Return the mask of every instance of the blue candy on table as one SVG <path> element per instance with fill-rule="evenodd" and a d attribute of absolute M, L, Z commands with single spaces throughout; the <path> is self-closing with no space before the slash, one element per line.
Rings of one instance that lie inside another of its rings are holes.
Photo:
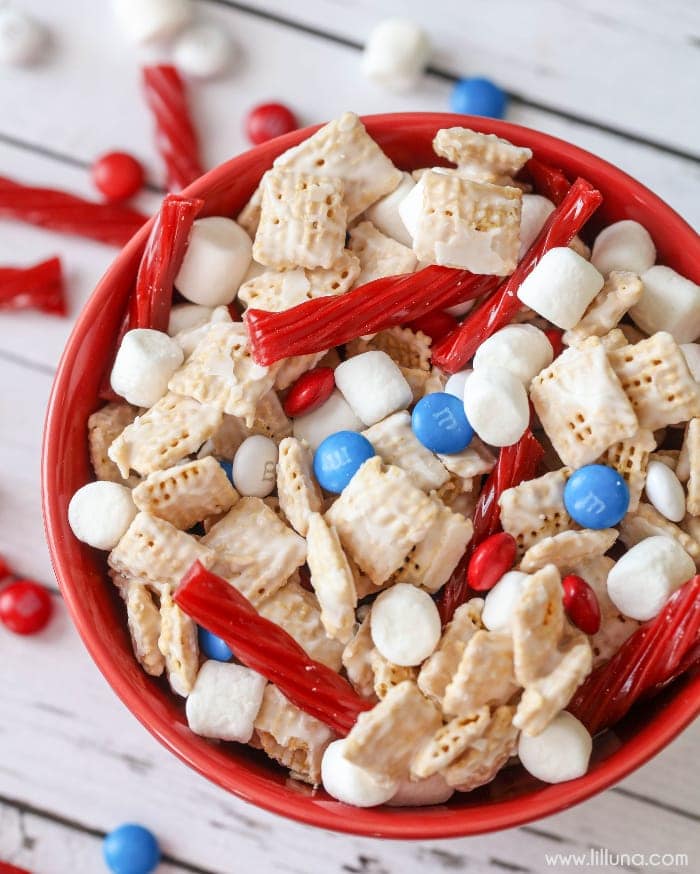
<path fill-rule="evenodd" d="M 599 464 L 591 464 L 580 468 L 572 473 L 566 484 L 564 491 L 564 502 L 566 510 L 574 521 L 585 528 L 594 529 L 603 529 L 617 525 L 628 510 L 630 498 L 628 486 L 623 477 L 613 468 Z"/>
<path fill-rule="evenodd" d="M 314 454 L 313 465 L 315 475 L 322 488 L 331 493 L 340 493 L 348 484 L 354 475 L 364 462 L 376 454 L 372 444 L 361 434 L 351 431 L 344 430 L 332 434 L 323 440 Z"/>
<path fill-rule="evenodd" d="M 507 96 L 503 90 L 490 80 L 480 77 L 460 79 L 454 86 L 450 96 L 450 108 L 454 113 L 476 115 L 497 118 L 504 118 L 507 102 Z"/>
<path fill-rule="evenodd" d="M 103 856 L 109 870 L 115 874 L 151 874 L 159 864 L 161 857 L 161 852 L 158 842 L 153 833 L 144 827 L 133 823 L 122 824 L 106 836 L 103 843 Z"/>
<path fill-rule="evenodd" d="M 210 659 L 223 662 L 229 662 L 233 656 L 233 653 L 229 646 L 223 640 L 206 629 L 200 626 L 198 629 L 198 637 L 200 650 Z"/>
<path fill-rule="evenodd" d="M 233 460 L 219 460 L 220 465 L 226 474 L 230 482 L 233 484 Z"/>
<path fill-rule="evenodd" d="M 474 435 L 474 431 L 466 417 L 463 402 L 452 394 L 441 392 L 437 392 L 426 395 L 417 402 L 412 414 L 412 430 L 419 441 L 431 451 L 446 454 L 457 454 L 469 445 Z"/>

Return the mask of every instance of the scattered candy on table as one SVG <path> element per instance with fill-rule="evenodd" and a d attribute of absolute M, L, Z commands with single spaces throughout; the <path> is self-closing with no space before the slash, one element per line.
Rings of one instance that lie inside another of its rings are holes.
<path fill-rule="evenodd" d="M 573 624 L 586 634 L 593 635 L 599 631 L 601 620 L 600 604 L 591 586 L 579 576 L 574 574 L 569 574 L 562 580 L 563 594 L 563 604 L 566 611 Z"/>
<path fill-rule="evenodd" d="M 322 488 L 332 493 L 341 493 L 364 462 L 375 455 L 374 448 L 367 438 L 353 431 L 339 431 L 325 438 L 314 452 L 313 467 L 317 479 Z"/>
<path fill-rule="evenodd" d="M 62 316 L 66 315 L 67 309 L 62 264 L 60 258 L 54 257 L 30 267 L 0 267 L 0 310 L 16 310 L 34 308 L 47 313 Z"/>
<path fill-rule="evenodd" d="M 204 628 L 199 627 L 198 632 L 198 640 L 200 648 L 204 655 L 210 659 L 222 662 L 227 662 L 232 659 L 233 653 L 229 646 L 221 639 Z"/>
<path fill-rule="evenodd" d="M 0 66 L 29 66 L 40 60 L 44 55 L 48 37 L 47 33 L 43 25 L 35 19 L 21 10 L 8 5 L 2 5 L 0 9 Z"/>
<path fill-rule="evenodd" d="M 252 108 L 245 119 L 245 128 L 248 138 L 253 145 L 258 145 L 274 138 L 295 130 L 300 126 L 293 112 L 287 107 L 280 103 L 273 103 L 259 104 Z"/>
<path fill-rule="evenodd" d="M 495 118 L 504 118 L 507 102 L 507 95 L 502 89 L 490 80 L 480 77 L 460 79 L 453 87 L 450 97 L 450 108 L 452 112 L 469 115 L 477 115 Z"/>
<path fill-rule="evenodd" d="M 474 431 L 465 414 L 464 405 L 454 395 L 444 392 L 436 392 L 427 395 L 419 400 L 412 413 L 412 429 L 417 438 L 424 446 L 432 451 L 447 454 L 459 453 L 469 445 L 473 437 Z"/>
<path fill-rule="evenodd" d="M 0 554 L 0 583 L 12 573 L 10 566 L 3 556 Z"/>
<path fill-rule="evenodd" d="M 383 21 L 376 25 L 371 32 L 365 47 L 361 65 L 363 74 L 370 80 L 392 92 L 403 92 L 415 87 L 424 71 L 430 57 L 430 43 L 424 30 L 410 20 L 398 18 L 391 18 Z"/>
<path fill-rule="evenodd" d="M 42 586 L 30 580 L 17 580 L 0 589 L 0 622 L 9 630 L 20 635 L 30 635 L 41 631 L 48 623 L 52 615 L 53 605 L 49 592 Z"/>
<path fill-rule="evenodd" d="M 474 550 L 469 563 L 467 574 L 467 579 L 471 588 L 476 591 L 487 591 L 493 588 L 512 568 L 516 559 L 517 545 L 515 540 L 509 533 L 501 532 L 487 538 Z"/>
<path fill-rule="evenodd" d="M 181 32 L 173 47 L 173 59 L 177 68 L 186 75 L 204 79 L 217 77 L 224 73 L 234 60 L 234 47 L 227 31 L 221 27 L 208 24 L 196 24 Z"/>
<path fill-rule="evenodd" d="M 103 855 L 106 865 L 113 874 L 151 874 L 157 867 L 161 858 L 161 851 L 157 840 L 151 831 L 140 825 L 132 823 L 125 823 L 106 835 L 103 842 Z"/>
<path fill-rule="evenodd" d="M 112 0 L 112 7 L 118 23 L 128 38 L 134 42 L 144 44 L 164 41 L 173 37 L 191 20 L 194 8 L 192 0 Z"/>
<path fill-rule="evenodd" d="M 97 159 L 93 164 L 91 169 L 93 182 L 95 186 L 105 197 L 108 202 L 118 202 L 130 199 L 140 191 L 144 183 L 144 169 L 137 159 L 127 153 L 121 152 L 110 152 Z"/>
<path fill-rule="evenodd" d="M 264 435 L 252 435 L 244 440 L 236 451 L 232 466 L 233 484 L 241 495 L 264 498 L 272 492 L 276 484 L 276 466 L 278 458 L 278 448 L 274 441 Z"/>
<path fill-rule="evenodd" d="M 564 506 L 573 520 L 585 528 L 594 529 L 610 528 L 618 524 L 625 515 L 629 506 L 630 498 L 628 485 L 618 471 L 605 465 L 593 464 L 583 466 L 573 472 L 567 481 L 564 491 Z"/>

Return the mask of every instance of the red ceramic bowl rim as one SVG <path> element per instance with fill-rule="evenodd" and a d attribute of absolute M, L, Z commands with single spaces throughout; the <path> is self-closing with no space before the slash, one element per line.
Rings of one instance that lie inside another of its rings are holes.
<path fill-rule="evenodd" d="M 150 222 L 126 246 L 101 279 L 75 325 L 59 365 L 48 406 L 42 456 L 42 499 L 46 532 L 52 563 L 66 604 L 81 637 L 96 664 L 117 695 L 153 736 L 185 763 L 225 789 L 262 808 L 313 826 L 366 836 L 411 839 L 432 839 L 474 835 L 513 827 L 552 814 L 584 800 L 615 783 L 646 762 L 672 740 L 700 713 L 700 675 L 689 679 L 650 722 L 588 774 L 576 780 L 548 786 L 517 797 L 464 808 L 351 808 L 323 797 L 314 804 L 281 785 L 270 784 L 255 777 L 244 764 L 232 760 L 226 774 L 216 773 L 213 748 L 198 748 L 167 719 L 134 691 L 115 670 L 108 642 L 91 627 L 89 614 L 74 583 L 68 552 L 59 535 L 59 522 L 65 518 L 66 507 L 56 489 L 56 472 L 61 461 L 54 436 L 60 431 L 63 398 L 71 366 L 97 315 L 102 297 L 107 295 L 116 266 L 136 252 L 150 230 Z M 395 131 L 412 123 L 433 127 L 466 126 L 531 146 L 536 151 L 571 157 L 580 167 L 592 169 L 591 176 L 627 189 L 628 194 L 652 203 L 682 235 L 695 232 L 663 201 L 627 174 L 592 154 L 555 137 L 504 121 L 440 113 L 398 113 L 363 117 L 372 133 Z M 319 124 L 266 143 L 215 168 L 190 186 L 186 193 L 196 197 L 230 174 L 234 163 L 245 161 L 251 153 L 270 153 L 270 162 L 280 148 L 292 146 L 318 129 Z"/>

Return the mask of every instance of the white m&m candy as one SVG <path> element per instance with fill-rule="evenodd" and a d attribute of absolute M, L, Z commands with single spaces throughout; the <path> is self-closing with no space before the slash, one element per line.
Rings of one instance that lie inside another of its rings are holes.
<path fill-rule="evenodd" d="M 396 794 L 399 785 L 398 781 L 378 778 L 344 758 L 345 738 L 333 742 L 325 749 L 321 765 L 322 782 L 327 793 L 341 802 L 359 807 L 372 807 L 385 803 Z"/>
<path fill-rule="evenodd" d="M 613 270 L 630 271 L 640 275 L 654 265 L 656 258 L 656 251 L 654 243 L 648 231 L 638 222 L 631 220 L 624 220 L 612 224 L 603 229 L 596 238 L 592 249 L 591 262 L 604 276 Z"/>
<path fill-rule="evenodd" d="M 686 510 L 686 496 L 682 485 L 675 472 L 662 462 L 653 460 L 648 463 L 645 489 L 647 497 L 652 505 L 664 516 L 672 522 L 680 522 L 684 518 Z"/>
<path fill-rule="evenodd" d="M 474 371 L 485 365 L 494 365 L 502 367 L 511 372 L 522 381 L 526 389 L 535 375 L 553 362 L 553 348 L 545 333 L 534 325 L 520 324 L 508 326 L 498 331 L 482 343 L 474 355 L 473 363 Z"/>
<path fill-rule="evenodd" d="M 397 92 L 406 91 L 416 84 L 428 61 L 430 50 L 429 41 L 424 31 L 416 24 L 408 20 L 396 18 L 383 21 L 374 28 L 369 37 L 362 60 L 362 71 L 367 78 L 391 91 Z"/>
<path fill-rule="evenodd" d="M 186 251 L 174 283 L 178 291 L 187 299 L 195 303 L 212 307 L 231 303 L 250 265 L 252 254 L 252 242 L 247 233 L 232 219 L 218 216 L 194 220 Z"/>
<path fill-rule="evenodd" d="M 700 335 L 700 286 L 667 266 L 655 265 L 642 274 L 643 291 L 640 299 L 636 305 L 630 309 L 629 313 L 636 325 L 648 334 L 663 331 L 670 332 L 678 344 L 693 343 Z"/>
<path fill-rule="evenodd" d="M 508 446 L 518 441 L 528 426 L 530 418 L 530 410 L 526 391 L 521 380 L 503 367 L 486 364 L 473 372 L 466 381 L 464 399 L 464 408 L 468 420 L 478 436 L 486 443 L 496 447 Z"/>
<path fill-rule="evenodd" d="M 182 364 L 184 357 L 181 347 L 165 333 L 149 329 L 135 329 L 128 332 L 124 337 L 117 353 L 110 377 L 111 386 L 115 392 L 132 404 L 143 407 L 152 407 L 167 391 L 168 382 L 175 371 Z"/>
<path fill-rule="evenodd" d="M 233 46 L 227 31 L 217 26 L 206 24 L 199 24 L 185 30 L 178 38 L 173 49 L 173 59 L 178 69 L 188 75 L 200 78 L 211 78 L 219 75 L 224 72 L 231 63 L 233 56 Z"/>
<path fill-rule="evenodd" d="M 128 38 L 137 43 L 155 42 L 169 39 L 188 23 L 192 15 L 193 8 L 191 0 L 112 0 L 113 10 L 118 23 Z"/>
<path fill-rule="evenodd" d="M 262 435 L 254 435 L 245 439 L 236 452 L 233 460 L 232 473 L 234 486 L 242 495 L 262 498 L 268 496 L 276 486 L 276 466 L 278 458 L 278 449 L 273 440 Z"/>
<path fill-rule="evenodd" d="M 406 408 L 412 403 L 413 395 L 411 388 L 397 364 L 384 351 L 369 351 L 353 357 L 341 363 L 335 370 L 336 385 L 358 418 L 366 425 L 373 425 L 392 413 Z"/>
<path fill-rule="evenodd" d="M 15 66 L 22 66 L 29 65 L 39 60 L 46 45 L 47 38 L 45 30 L 41 24 L 20 10 L 7 6 L 0 6 L 0 65 Z"/>
<path fill-rule="evenodd" d="M 592 749 L 592 738 L 581 722 L 568 712 L 563 711 L 539 734 L 535 736 L 520 735 L 518 753 L 521 763 L 530 774 L 547 783 L 557 783 L 575 779 L 584 775 L 587 771 Z"/>
<path fill-rule="evenodd" d="M 91 482 L 82 487 L 73 495 L 68 507 L 68 520 L 74 535 L 83 542 L 98 549 L 105 550 L 112 550 L 121 539 L 137 513 L 137 509 L 133 501 L 130 489 L 120 484 L 106 481 Z"/>
<path fill-rule="evenodd" d="M 418 665 L 431 655 L 440 640 L 441 632 L 441 624 L 437 607 L 428 593 L 412 584 L 398 583 L 378 596 L 373 605 L 370 616 L 370 626 L 372 639 L 377 649 L 384 658 L 396 665 L 407 666 Z"/>

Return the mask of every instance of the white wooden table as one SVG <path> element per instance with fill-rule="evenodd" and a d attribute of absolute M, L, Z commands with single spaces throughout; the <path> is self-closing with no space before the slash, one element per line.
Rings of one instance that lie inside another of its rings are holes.
<path fill-rule="evenodd" d="M 253 103 L 278 98 L 290 104 L 306 124 L 327 119 L 342 111 L 445 110 L 453 76 L 481 73 L 499 80 L 513 95 L 507 118 L 560 135 L 613 161 L 649 185 L 692 223 L 700 227 L 700 115 L 697 110 L 700 69 L 700 7 L 696 0 L 615 0 L 505 0 L 429 3 L 418 0 L 306 0 L 298 4 L 283 0 L 199 0 L 198 12 L 234 33 L 241 56 L 229 78 L 193 87 L 193 100 L 209 166 L 245 148 L 241 119 Z M 100 838 L 122 820 L 141 821 L 159 834 L 166 856 L 162 872 L 299 872 L 305 874 L 359 874 L 570 870 L 560 863 L 547 866 L 545 854 L 606 848 L 613 853 L 687 853 L 688 868 L 675 864 L 664 870 L 700 870 L 700 794 L 697 788 L 700 723 L 696 723 L 658 757 L 616 787 L 574 809 L 527 827 L 483 837 L 442 842 L 399 843 L 320 833 L 252 808 L 208 783 L 165 752 L 120 704 L 86 654 L 56 593 L 56 618 L 44 635 L 23 639 L 0 631 L 0 858 L 42 874 L 93 874 L 102 870 Z M 151 136 L 151 120 L 138 94 L 138 55 L 116 32 L 106 0 L 15 0 L 51 26 L 55 42 L 46 63 L 33 71 L 0 71 L 0 174 L 93 195 L 85 166 L 103 151 L 121 147 L 143 158 L 153 184 L 162 179 Z M 0 221 L 0 264 L 27 264 L 60 252 L 69 276 L 71 317 L 64 320 L 33 314 L 0 315 L 0 550 L 21 573 L 55 586 L 43 538 L 39 493 L 39 455 L 44 409 L 56 363 L 76 315 L 115 253 L 110 247 Z M 396 97 L 381 92 L 359 77 L 359 49 L 371 25 L 388 14 L 406 14 L 425 24 L 435 44 L 433 69 L 414 93 Z M 623 870 L 653 870 L 636 857 Z M 141 204 L 152 211 L 159 197 L 149 193 Z"/>

